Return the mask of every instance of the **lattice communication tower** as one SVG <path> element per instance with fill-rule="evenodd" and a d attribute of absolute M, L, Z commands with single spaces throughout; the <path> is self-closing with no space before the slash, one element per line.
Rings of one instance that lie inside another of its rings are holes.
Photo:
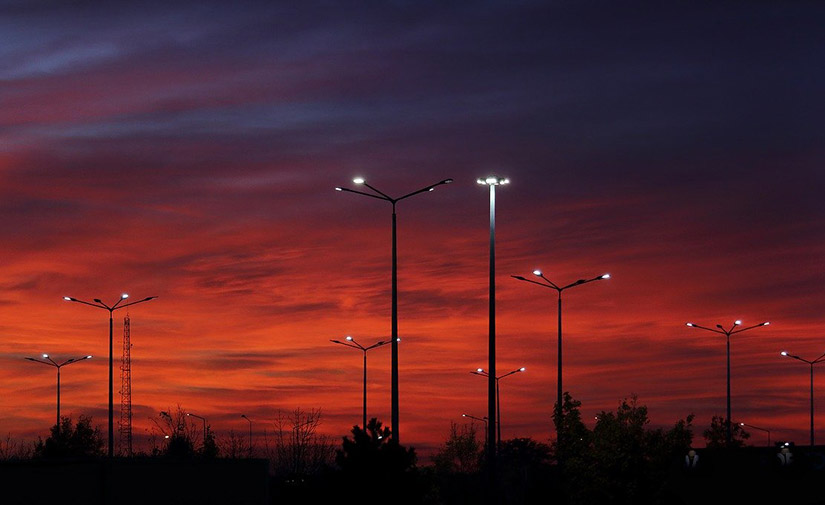
<path fill-rule="evenodd" d="M 132 456 L 132 419 L 131 396 L 131 362 L 130 353 L 131 349 L 130 334 L 130 318 L 128 312 L 124 319 L 123 330 L 123 350 L 121 366 L 121 388 L 120 392 L 121 396 L 121 402 L 119 426 L 120 444 L 121 453 L 126 456 Z"/>

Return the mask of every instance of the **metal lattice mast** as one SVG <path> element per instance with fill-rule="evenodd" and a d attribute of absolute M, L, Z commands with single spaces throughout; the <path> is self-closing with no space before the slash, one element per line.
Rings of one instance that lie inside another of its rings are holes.
<path fill-rule="evenodd" d="M 119 427 L 121 453 L 126 456 L 132 456 L 132 420 L 131 397 L 131 366 L 130 351 L 131 347 L 130 338 L 130 319 L 128 313 L 124 319 L 123 334 L 123 350 L 121 366 L 121 388 L 120 392 L 121 396 L 121 403 Z"/>

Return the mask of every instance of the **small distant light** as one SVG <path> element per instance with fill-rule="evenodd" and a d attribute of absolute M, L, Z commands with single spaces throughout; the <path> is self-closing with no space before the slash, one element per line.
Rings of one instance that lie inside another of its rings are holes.
<path fill-rule="evenodd" d="M 542 275 L 542 271 L 537 269 L 532 272 L 532 273 L 537 276 L 541 276 Z"/>
<path fill-rule="evenodd" d="M 510 183 L 509 179 L 504 178 L 506 179 L 499 181 L 499 183 L 503 185 L 508 184 Z"/>
<path fill-rule="evenodd" d="M 169 435 L 165 435 L 164 437 L 165 439 L 169 439 L 171 437 Z"/>
<path fill-rule="evenodd" d="M 122 299 L 125 299 L 129 297 L 130 296 L 126 293 L 123 293 L 121 296 Z"/>
<path fill-rule="evenodd" d="M 741 422 L 738 424 L 741 426 L 745 426 L 745 423 Z"/>
<path fill-rule="evenodd" d="M 398 336 L 396 339 L 397 342 L 400 342 L 401 340 L 400 336 L 399 338 Z"/>
<path fill-rule="evenodd" d="M 784 445 L 785 446 L 789 446 L 790 444 L 789 442 L 785 442 Z"/>
<path fill-rule="evenodd" d="M 365 179 L 362 177 L 357 177 L 353 179 L 353 183 L 357 184 L 361 184 L 365 183 Z"/>
<path fill-rule="evenodd" d="M 498 181 L 499 180 L 495 177 L 489 177 L 485 179 L 485 183 L 488 184 L 496 184 Z"/>
<path fill-rule="evenodd" d="M 742 323 L 742 321 L 740 320 L 736 320 L 735 322 L 734 320 L 734 325 L 741 325 Z"/>

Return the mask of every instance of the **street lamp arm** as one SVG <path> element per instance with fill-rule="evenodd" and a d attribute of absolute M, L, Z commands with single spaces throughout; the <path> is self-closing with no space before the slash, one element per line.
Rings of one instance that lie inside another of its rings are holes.
<path fill-rule="evenodd" d="M 385 345 L 390 343 L 392 341 L 382 341 L 378 342 L 365 348 L 364 347 L 364 351 L 367 351 L 371 349 Z"/>
<path fill-rule="evenodd" d="M 505 377 L 512 375 L 516 373 L 525 371 L 526 370 L 523 366 L 522 368 L 517 369 L 509 372 L 503 375 L 498 377 L 499 380 Z"/>
<path fill-rule="evenodd" d="M 114 310 L 134 305 L 152 300 L 157 298 L 157 296 L 152 296 L 143 299 L 118 306 L 116 305 L 112 307 L 112 310 Z"/>
<path fill-rule="evenodd" d="M 730 334 L 734 334 L 749 330 L 755 328 L 768 325 L 770 323 L 766 322 L 762 322 L 762 323 L 736 330 L 730 332 Z"/>
<path fill-rule="evenodd" d="M 600 280 L 609 279 L 609 274 L 605 274 L 589 279 L 580 279 L 560 289 L 561 290 L 580 285 Z"/>
<path fill-rule="evenodd" d="M 350 343 L 344 342 L 337 340 L 331 340 L 333 339 L 329 340 L 334 343 L 342 345 L 363 351 L 364 349 L 362 346 L 358 345 L 354 345 Z"/>
<path fill-rule="evenodd" d="M 434 190 L 437 186 L 453 182 L 453 179 L 445 179 L 435 184 L 433 184 L 395 199 L 395 202 L 397 202 L 415 195 L 420 193 L 427 192 Z M 370 189 L 377 191 L 374 187 Z"/>
<path fill-rule="evenodd" d="M 534 281 L 530 279 L 525 278 L 521 276 L 512 275 L 510 276 L 518 280 L 538 285 L 543 287 L 548 288 L 559 290 L 559 288 L 553 284 L 552 283 L 548 284 L 540 282 Z"/>
<path fill-rule="evenodd" d="M 706 327 L 690 322 L 689 322 L 685 324 L 687 326 L 701 329 L 713 332 L 727 335 L 727 332 L 717 329 Z"/>
<path fill-rule="evenodd" d="M 482 372 L 476 371 L 470 371 L 471 374 L 479 375 L 485 377 L 489 377 L 489 375 L 487 372 L 481 371 Z"/>
<path fill-rule="evenodd" d="M 824 353 L 812 362 L 815 364 L 820 362 L 824 360 L 825 360 L 825 353 Z"/>
<path fill-rule="evenodd" d="M 60 364 L 59 367 L 88 359 L 92 358 L 91 354 L 86 356 L 74 358 L 71 358 Z"/>
<path fill-rule="evenodd" d="M 335 188 L 337 191 L 348 192 L 383 200 L 389 201 L 393 204 L 393 200 L 390 198 L 377 195 L 360 191 L 354 190 L 348 188 L 342 187 L 337 187 Z"/>
<path fill-rule="evenodd" d="M 93 303 L 77 299 L 72 297 L 64 296 L 64 300 L 83 304 L 103 309 L 108 311 L 110 308 L 101 302 L 99 303 Z"/>
<path fill-rule="evenodd" d="M 57 365 L 53 363 L 30 357 L 25 357 L 24 359 L 35 362 L 55 367 L 57 367 Z"/>

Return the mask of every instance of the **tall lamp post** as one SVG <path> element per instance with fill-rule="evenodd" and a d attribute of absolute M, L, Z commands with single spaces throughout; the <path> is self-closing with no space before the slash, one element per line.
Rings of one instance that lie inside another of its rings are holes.
<path fill-rule="evenodd" d="M 64 295 L 64 300 L 103 309 L 109 311 L 109 376 L 108 399 L 108 458 L 114 457 L 114 437 L 113 414 L 113 311 L 141 303 L 157 298 L 156 296 L 148 297 L 138 301 L 120 304 L 130 296 L 124 292 L 114 305 L 107 305 L 99 299 L 95 298 L 92 303 Z"/>
<path fill-rule="evenodd" d="M 771 444 L 771 439 L 770 430 L 742 422 L 738 423 L 742 427 L 747 427 L 758 430 L 763 431 L 767 433 L 767 443 L 769 447 Z"/>
<path fill-rule="evenodd" d="M 533 270 L 534 275 L 542 280 L 542 282 L 536 281 L 521 276 L 511 275 L 515 279 L 555 290 L 558 296 L 558 321 L 557 326 L 558 330 L 557 343 L 557 398 L 555 415 L 557 420 L 557 446 L 562 447 L 562 430 L 561 430 L 563 410 L 562 363 L 562 292 L 570 288 L 596 281 L 610 279 L 610 274 L 606 273 L 599 276 L 587 279 L 580 279 L 564 286 L 559 286 L 545 277 L 541 270 Z"/>
<path fill-rule="evenodd" d="M 495 377 L 496 399 L 496 411 L 498 416 L 496 421 L 497 427 L 497 446 L 500 447 L 501 443 L 501 420 L 500 413 L 501 415 L 500 396 L 500 380 L 515 373 L 527 371 L 525 367 L 521 367 L 521 368 L 511 371 L 503 375 Z M 489 374 L 480 367 L 477 370 L 469 372 L 483 377 L 489 377 Z"/>
<path fill-rule="evenodd" d="M 197 418 L 202 420 L 203 426 L 203 443 L 204 453 L 205 451 L 207 439 L 207 432 L 206 419 L 203 417 L 199 415 L 191 413 L 188 413 L 185 415 Z"/>
<path fill-rule="evenodd" d="M 249 458 L 251 458 L 253 453 L 252 438 L 252 422 L 245 414 L 241 414 L 241 417 L 247 420 L 249 424 Z"/>
<path fill-rule="evenodd" d="M 366 430 L 367 422 L 367 351 L 390 343 L 389 341 L 381 341 L 366 347 L 363 346 L 352 338 L 351 336 L 347 336 L 344 342 L 342 341 L 331 339 L 331 342 L 353 348 L 360 350 L 363 354 L 363 422 L 362 426 L 364 430 Z"/>
<path fill-rule="evenodd" d="M 496 437 L 496 413 L 495 388 L 496 360 L 495 327 L 495 200 L 496 186 L 509 184 L 509 179 L 496 176 L 490 176 L 483 179 L 477 179 L 478 185 L 485 185 L 489 187 L 489 285 L 488 348 L 488 411 L 487 456 L 489 476 L 488 481 L 493 487 L 496 475 L 496 450 L 494 444 Z"/>
<path fill-rule="evenodd" d="M 487 430 L 488 420 L 486 416 L 482 418 L 464 413 L 461 415 L 464 417 L 483 422 L 485 427 L 485 445 L 487 442 Z"/>
<path fill-rule="evenodd" d="M 57 404 L 56 409 L 57 419 L 56 423 L 58 436 L 60 432 L 60 369 L 64 366 L 74 363 L 92 358 L 91 355 L 75 358 L 71 358 L 61 363 L 56 362 L 47 354 L 42 354 L 42 358 L 49 361 L 45 361 L 41 359 L 29 357 L 23 358 L 27 360 L 51 366 L 56 368 L 57 374 L 56 392 L 57 396 L 56 401 Z"/>
<path fill-rule="evenodd" d="M 743 332 L 755 328 L 769 325 L 769 322 L 764 322 L 748 327 L 737 329 L 742 323 L 741 320 L 736 320 L 730 329 L 725 329 L 722 325 L 717 324 L 715 329 L 698 325 L 691 322 L 686 323 L 686 326 L 705 330 L 725 335 L 726 339 L 727 378 L 726 402 L 726 446 L 730 447 L 732 439 L 731 414 L 731 379 L 730 356 L 730 339 L 731 335 Z"/>
<path fill-rule="evenodd" d="M 783 356 L 789 357 L 808 364 L 810 367 L 810 444 L 812 448 L 814 445 L 814 365 L 823 361 L 825 361 L 825 353 L 812 361 L 804 359 L 798 356 L 790 354 L 783 350 L 780 354 Z"/>
<path fill-rule="evenodd" d="M 438 186 L 451 183 L 454 179 L 445 179 L 436 183 L 396 198 L 391 197 L 368 183 L 361 177 L 353 178 L 353 183 L 364 186 L 373 192 L 372 193 L 341 187 L 335 187 L 337 191 L 353 193 L 386 201 L 392 205 L 392 263 L 391 286 L 392 296 L 391 319 L 391 425 L 392 438 L 400 444 L 399 421 L 398 359 L 398 321 L 397 308 L 398 304 L 397 295 L 397 244 L 396 221 L 396 204 L 400 201 L 421 193 L 432 191 Z"/>

